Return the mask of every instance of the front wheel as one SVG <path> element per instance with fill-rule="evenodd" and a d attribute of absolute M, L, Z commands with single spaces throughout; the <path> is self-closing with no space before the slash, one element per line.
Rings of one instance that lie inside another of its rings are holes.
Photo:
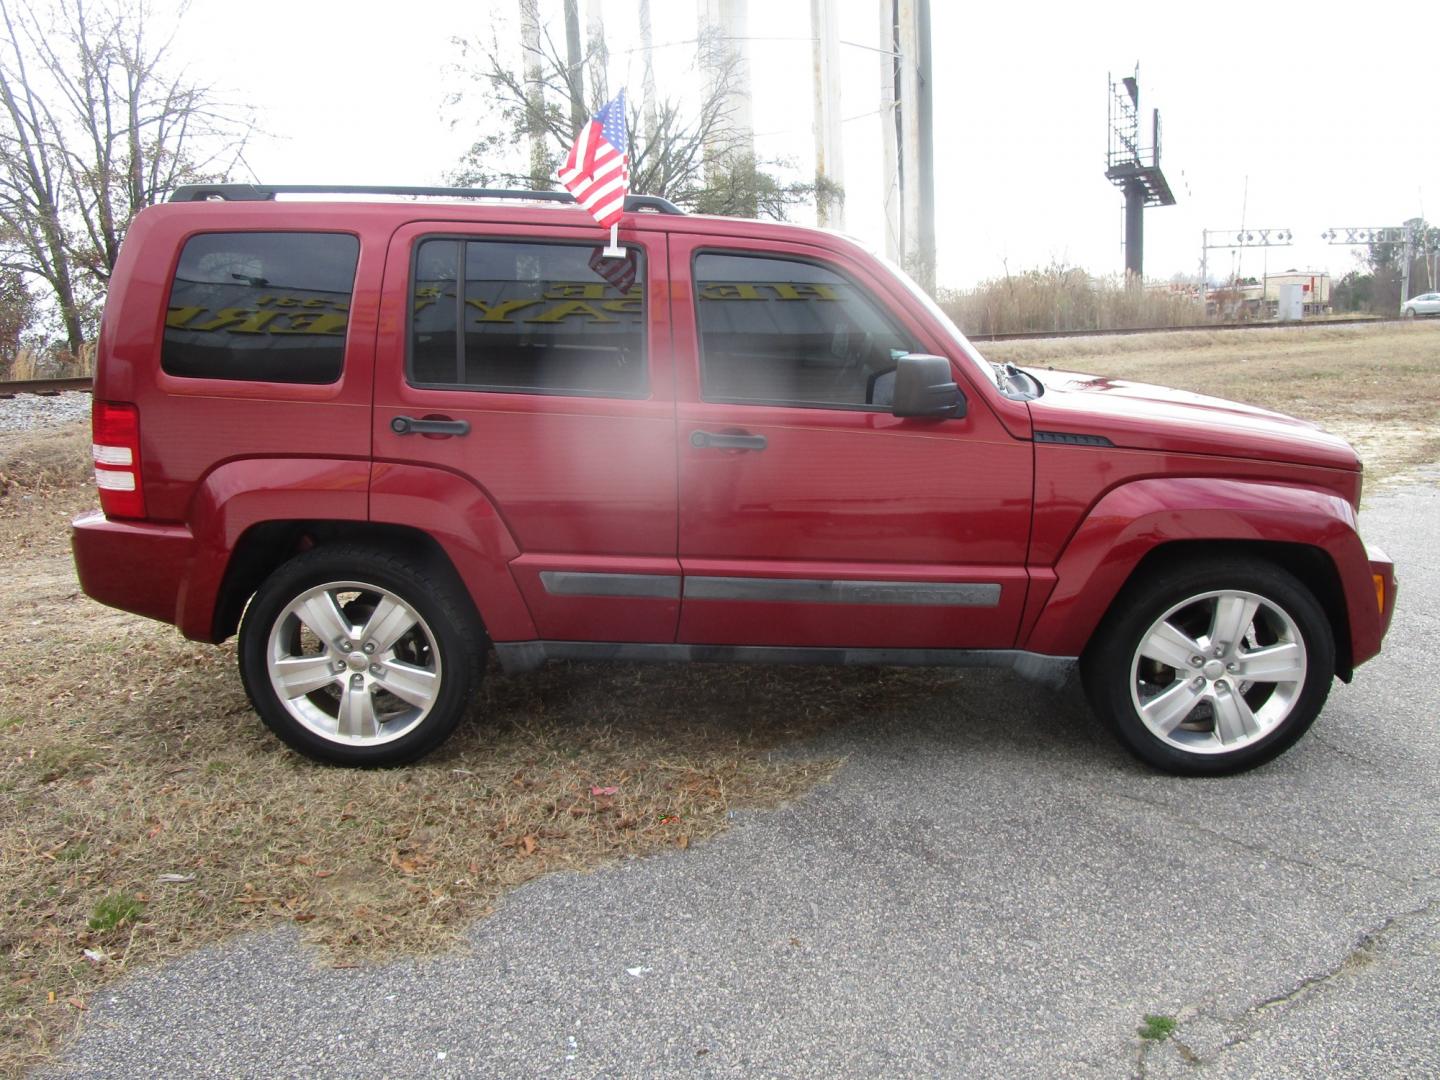
<path fill-rule="evenodd" d="M 1406 307 L 1403 312 L 1403 317 L 1408 318 L 1415 318 L 1417 313 L 1415 308 L 1411 307 Z"/>
<path fill-rule="evenodd" d="M 1283 752 L 1305 732 L 1324 705 L 1335 669 L 1333 632 L 1323 610 L 1303 584 L 1278 566 L 1258 560 L 1215 560 L 1149 573 L 1129 586 L 1098 631 L 1083 660 L 1082 673 L 1092 706 L 1137 756 L 1160 769 L 1180 774 L 1219 775 L 1256 767 Z"/>
<path fill-rule="evenodd" d="M 265 724 L 291 747 L 317 760 L 346 765 L 385 766 L 412 761 L 437 747 L 456 727 L 479 680 L 485 640 L 467 596 L 407 558 L 367 547 L 319 547 L 290 560 L 262 584 L 246 611 L 239 635 L 239 667 L 248 696 Z"/>

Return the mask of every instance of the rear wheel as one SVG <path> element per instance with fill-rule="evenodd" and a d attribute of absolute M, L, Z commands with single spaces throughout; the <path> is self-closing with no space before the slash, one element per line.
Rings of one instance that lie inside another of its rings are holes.
<path fill-rule="evenodd" d="M 1306 587 L 1282 568 L 1260 560 L 1215 560 L 1149 573 L 1129 586 L 1103 623 L 1083 660 L 1082 671 L 1091 704 L 1136 755 L 1158 768 L 1181 774 L 1212 775 L 1242 771 L 1270 760 L 1293 744 L 1311 724 L 1326 701 L 1335 669 L 1333 634 L 1324 612 Z"/>
<path fill-rule="evenodd" d="M 291 560 L 265 581 L 250 604 L 240 629 L 239 666 L 248 695 L 266 725 L 293 748 L 317 760 L 349 765 L 389 766 L 414 760 L 438 746 L 456 727 L 480 678 L 485 639 L 467 596 L 407 558 L 369 548 L 341 546 L 314 549 Z"/>

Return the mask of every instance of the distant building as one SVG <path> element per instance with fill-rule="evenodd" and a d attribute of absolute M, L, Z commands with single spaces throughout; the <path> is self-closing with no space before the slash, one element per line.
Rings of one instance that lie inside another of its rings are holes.
<path fill-rule="evenodd" d="M 1223 318 L 1276 318 L 1282 290 L 1286 286 L 1299 286 L 1303 299 L 1303 313 L 1306 318 L 1331 312 L 1331 281 L 1328 272 L 1304 270 L 1289 270 L 1284 272 L 1264 275 L 1263 279 L 1249 278 L 1209 291 L 1206 299 L 1207 315 Z"/>

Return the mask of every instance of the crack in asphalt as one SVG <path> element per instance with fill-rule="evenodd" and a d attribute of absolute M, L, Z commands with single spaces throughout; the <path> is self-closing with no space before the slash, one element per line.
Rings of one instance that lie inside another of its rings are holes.
<path fill-rule="evenodd" d="M 1416 920 L 1426 917 L 1440 904 L 1440 897 L 1432 897 L 1421 905 L 1386 917 L 1374 928 L 1361 933 L 1339 961 L 1326 969 L 1304 977 L 1288 989 L 1255 1002 L 1237 1014 L 1226 1015 L 1214 1013 L 1204 1004 L 1189 1004 L 1177 1010 L 1177 1019 L 1208 1020 L 1233 1031 L 1210 1057 L 1204 1058 L 1181 1040 L 1177 1031 L 1164 1041 L 1141 1041 L 1136 1057 L 1134 1080 L 1144 1080 L 1148 1072 L 1148 1057 L 1160 1047 L 1171 1043 L 1188 1066 L 1214 1065 L 1221 1055 L 1252 1040 L 1268 1028 L 1272 1016 L 1277 1020 L 1339 978 L 1357 976 L 1373 963 L 1374 953 L 1386 937 Z"/>

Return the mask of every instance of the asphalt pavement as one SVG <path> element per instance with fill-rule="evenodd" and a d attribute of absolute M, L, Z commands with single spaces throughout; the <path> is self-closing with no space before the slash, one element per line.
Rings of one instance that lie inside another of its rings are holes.
<path fill-rule="evenodd" d="M 1313 731 L 1274 764 L 1235 778 L 1182 781 L 1135 764 L 1087 714 L 1077 693 L 1057 695 L 997 672 L 965 672 L 954 694 L 861 718 L 813 748 L 847 759 L 832 783 L 779 811 L 737 814 L 732 829 L 711 842 L 589 874 L 556 874 L 511 893 L 450 955 L 372 969 L 327 969 L 289 931 L 253 935 L 138 974 L 93 998 L 82 1032 L 47 1076 L 827 1077 L 1000 1076 L 1434 1077 L 1440 1074 L 1440 694 L 1433 657 L 1440 633 L 1440 475 L 1370 498 L 1362 531 L 1398 562 L 1401 603 L 1383 655 L 1338 685 Z M 1176 1019 L 1174 1035 L 1162 1043 L 1136 1034 L 1147 1013 Z"/>

